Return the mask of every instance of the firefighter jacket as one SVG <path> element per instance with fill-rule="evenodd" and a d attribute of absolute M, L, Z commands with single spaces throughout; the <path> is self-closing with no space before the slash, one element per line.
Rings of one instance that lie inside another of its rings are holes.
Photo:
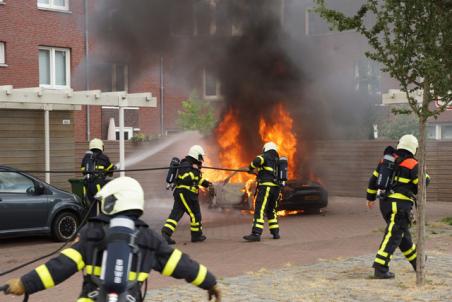
<path fill-rule="evenodd" d="M 415 197 L 417 193 L 419 180 L 418 177 L 418 162 L 410 152 L 401 149 L 395 151 L 396 163 L 394 170 L 394 175 L 392 183 L 389 186 L 389 192 L 387 197 L 392 199 L 415 202 Z M 374 201 L 377 195 L 377 180 L 379 176 L 382 163 L 382 160 L 373 173 L 369 181 L 367 192 L 367 200 Z M 430 178 L 427 174 L 427 183 L 429 183 Z"/>
<path fill-rule="evenodd" d="M 105 155 L 102 151 L 98 150 L 93 150 L 93 154 L 95 165 L 95 175 L 94 179 L 99 178 L 105 179 L 108 176 L 112 176 L 113 174 L 114 167 L 107 155 Z M 87 162 L 90 160 L 91 155 L 86 153 L 82 160 L 81 165 L 81 170 L 84 176 L 87 174 L 86 169 Z"/>
<path fill-rule="evenodd" d="M 204 178 L 202 178 L 202 174 L 199 168 L 197 168 L 201 166 L 201 163 L 192 158 L 188 156 L 180 161 L 180 166 L 178 170 L 178 175 L 175 182 L 176 184 L 176 189 L 183 189 L 187 190 L 192 193 L 198 194 L 199 190 L 199 186 L 202 186 L 206 188 L 212 184 Z"/>
<path fill-rule="evenodd" d="M 106 245 L 106 240 L 105 236 L 111 217 L 104 215 L 100 215 L 90 219 L 87 225 L 80 231 L 79 240 L 70 247 L 62 251 L 60 255 L 52 259 L 21 277 L 26 293 L 31 294 L 54 286 L 64 281 L 80 270 L 84 272 L 84 280 L 80 297 L 77 301 L 96 301 L 88 298 L 88 294 L 98 289 L 93 280 L 101 275 L 102 255 Z M 171 276 L 178 279 L 183 279 L 203 289 L 209 289 L 216 284 L 216 278 L 202 265 L 190 259 L 189 256 L 176 249 L 171 248 L 161 237 L 154 232 L 142 221 L 138 219 L 134 222 L 138 233 L 135 241 L 139 249 L 141 258 L 141 266 L 136 271 L 132 271 L 136 266 L 139 256 L 135 255 L 132 261 L 131 270 L 129 274 L 129 281 L 135 281 L 136 286 L 128 291 L 134 297 L 141 302 L 140 289 L 141 285 L 148 277 L 151 270 L 155 270 L 166 276 Z"/>
<path fill-rule="evenodd" d="M 276 173 L 279 157 L 278 153 L 274 150 L 270 150 L 258 156 L 252 161 L 249 167 L 251 171 L 251 169 L 258 169 L 257 179 L 258 185 L 278 186 L 278 183 Z"/>

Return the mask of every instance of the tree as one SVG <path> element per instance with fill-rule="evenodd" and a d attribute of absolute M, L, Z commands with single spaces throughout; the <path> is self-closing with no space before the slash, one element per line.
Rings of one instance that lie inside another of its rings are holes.
<path fill-rule="evenodd" d="M 323 0 L 314 0 L 316 4 L 315 10 L 335 28 L 340 31 L 349 30 L 355 30 L 368 40 L 370 50 L 365 53 L 367 57 L 380 63 L 384 72 L 388 72 L 390 76 L 399 81 L 401 90 L 405 92 L 412 112 L 417 115 L 419 123 L 419 148 L 418 152 L 419 166 L 419 188 L 417 210 L 418 255 L 417 260 L 417 285 L 422 286 L 425 282 L 425 220 L 426 186 L 425 178 L 426 172 L 426 122 L 429 117 L 437 118 L 451 101 L 452 77 L 452 0 L 365 0 L 354 16 L 348 16 L 338 11 L 329 9 Z M 414 97 L 414 92 L 423 92 L 423 101 L 418 103 Z M 442 101 L 434 104 L 438 100 Z"/>
<path fill-rule="evenodd" d="M 196 91 L 193 91 L 190 95 L 188 99 L 182 102 L 182 111 L 178 111 L 178 117 L 177 124 L 181 127 L 186 130 L 197 130 L 202 133 L 206 134 L 210 133 L 215 126 L 216 120 L 212 106 L 207 102 L 199 98 Z"/>
<path fill-rule="evenodd" d="M 390 139 L 397 140 L 404 134 L 412 134 L 418 137 L 419 133 L 418 125 L 419 125 L 417 117 L 414 113 L 410 112 L 402 115 L 400 111 L 407 110 L 408 105 L 404 106 L 399 105 L 392 108 L 392 112 L 396 112 L 397 114 L 388 117 L 382 118 L 377 118 L 377 123 L 379 131 L 379 137 Z"/>

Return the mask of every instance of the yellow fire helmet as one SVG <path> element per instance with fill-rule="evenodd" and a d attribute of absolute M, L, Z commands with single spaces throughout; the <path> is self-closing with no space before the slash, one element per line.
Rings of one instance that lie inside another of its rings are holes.
<path fill-rule="evenodd" d="M 397 149 L 402 149 L 406 150 L 410 152 L 414 155 L 416 154 L 417 150 L 419 144 L 417 139 L 414 135 L 408 134 L 409 135 L 404 135 L 401 137 L 397 146 Z"/>
<path fill-rule="evenodd" d="M 205 161 L 204 160 L 205 153 L 203 148 L 199 145 L 193 145 L 189 150 L 187 155 L 201 162 Z"/>
<path fill-rule="evenodd" d="M 89 150 L 96 149 L 103 151 L 104 149 L 104 144 L 102 140 L 97 138 L 95 138 L 91 140 L 89 144 Z"/>
<path fill-rule="evenodd" d="M 95 196 L 101 203 L 101 211 L 107 215 L 111 215 L 130 210 L 139 210 L 143 211 L 144 207 L 144 192 L 139 182 L 132 178 L 124 176 L 115 179 L 107 183 Z"/>
<path fill-rule="evenodd" d="M 273 142 L 268 142 L 264 144 L 263 148 L 263 152 L 266 152 L 270 150 L 276 150 L 274 151 L 278 152 L 278 146 Z"/>

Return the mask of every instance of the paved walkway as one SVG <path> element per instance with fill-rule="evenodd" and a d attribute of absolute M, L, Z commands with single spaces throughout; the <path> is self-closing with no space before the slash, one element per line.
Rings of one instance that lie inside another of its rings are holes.
<path fill-rule="evenodd" d="M 324 259 L 346 258 L 374 254 L 381 239 L 384 223 L 377 209 L 369 210 L 365 207 L 365 199 L 334 197 L 330 199 L 330 205 L 325 215 L 305 215 L 280 218 L 282 240 L 272 240 L 267 233 L 260 243 L 249 243 L 242 240 L 242 236 L 250 232 L 252 216 L 242 215 L 234 211 L 220 212 L 203 211 L 205 232 L 208 237 L 206 243 L 189 243 L 190 238 L 188 220 L 183 221 L 174 236 L 178 248 L 187 253 L 194 259 L 204 264 L 219 278 L 242 276 L 248 272 L 254 272 L 264 269 L 269 270 L 280 269 L 289 263 L 294 266 L 315 264 Z M 46 239 L 27 239 L 4 240 L 0 242 L 0 271 L 55 249 L 59 244 L 50 242 Z M 44 302 L 73 301 L 80 291 L 81 279 L 80 274 L 53 289 L 33 295 L 31 302 Z M 144 219 L 155 229 L 158 230 L 168 214 L 172 205 L 170 201 L 159 203 L 151 202 L 147 205 Z M 430 203 L 428 207 L 428 220 L 432 222 L 446 216 L 452 216 L 452 203 Z M 161 276 L 155 272 L 150 275 L 149 287 L 151 290 L 170 286 L 185 284 L 183 281 Z M 32 268 L 30 267 L 6 277 L 0 277 L 0 283 L 5 282 L 8 277 L 19 276 Z M 428 244 L 433 247 L 438 240 L 434 238 Z M 365 268 L 370 272 L 370 262 L 367 260 Z M 17 298 L 10 301 L 22 301 Z"/>

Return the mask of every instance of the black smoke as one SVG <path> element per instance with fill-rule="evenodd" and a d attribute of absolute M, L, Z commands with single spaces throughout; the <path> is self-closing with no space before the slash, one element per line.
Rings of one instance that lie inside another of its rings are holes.
<path fill-rule="evenodd" d="M 297 11 L 281 10 L 282 0 L 96 0 L 96 10 L 91 23 L 91 30 L 95 37 L 95 54 L 128 61 L 135 76 L 146 69 L 154 67 L 161 56 L 170 57 L 175 68 L 173 74 L 181 86 L 192 87 L 195 74 L 207 66 L 219 78 L 224 99 L 224 112 L 234 108 L 242 130 L 240 134 L 244 158 L 251 157 L 261 150 L 262 144 L 258 131 L 260 116 L 275 123 L 275 104 L 283 104 L 294 120 L 299 149 L 298 158 L 301 175 L 308 175 L 310 154 L 314 151 L 312 141 L 327 138 L 329 121 L 338 121 L 338 117 L 343 115 L 345 124 L 352 119 L 346 117 L 350 112 L 342 106 L 332 107 L 328 102 L 339 103 L 333 97 L 354 100 L 349 95 L 327 88 L 333 82 L 339 85 L 340 81 L 321 81 L 329 73 L 327 64 L 321 57 L 326 50 L 314 48 L 299 36 L 304 29 L 299 22 L 292 22 L 295 26 L 289 29 L 283 24 L 281 16 L 285 13 L 297 20 L 305 13 L 304 8 Z M 363 117 L 355 111 L 356 116 Z M 214 30 L 210 24 L 215 24 Z"/>

